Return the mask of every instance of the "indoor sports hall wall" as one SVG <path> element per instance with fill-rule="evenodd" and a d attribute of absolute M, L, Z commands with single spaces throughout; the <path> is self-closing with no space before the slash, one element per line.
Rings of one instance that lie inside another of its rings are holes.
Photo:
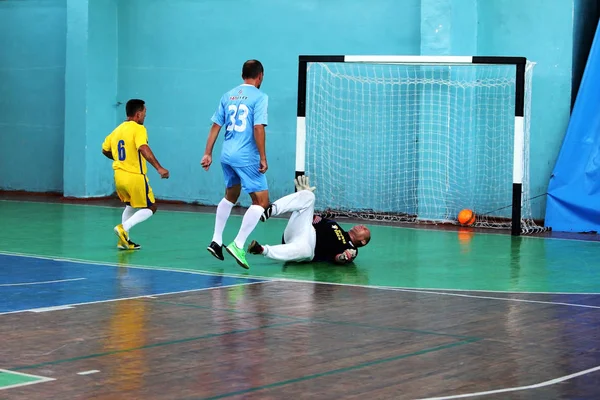
<path fill-rule="evenodd" d="M 99 151 L 104 137 L 114 129 L 118 110 L 116 105 L 118 44 L 117 39 L 117 0 L 67 0 L 68 9 L 67 16 L 65 97 L 64 162 L 64 195 L 72 197 L 86 197 L 103 196 L 114 191 L 110 162 Z"/>
<path fill-rule="evenodd" d="M 270 169 L 267 174 L 273 198 L 289 193 L 294 169 L 298 54 L 344 54 L 523 55 L 535 61 L 531 161 L 532 195 L 544 193 L 568 122 L 574 53 L 580 40 L 572 32 L 587 19 L 572 15 L 586 11 L 579 0 L 557 1 L 549 8 L 546 0 L 372 0 L 367 8 L 363 0 L 299 0 L 294 2 L 274 0 L 8 0 L 0 3 L 0 130 L 0 189 L 42 191 L 63 190 L 66 195 L 80 197 L 108 195 L 113 191 L 110 164 L 98 151 L 103 138 L 124 116 L 123 102 L 135 96 L 147 100 L 150 144 L 163 165 L 171 170 L 171 179 L 161 181 L 153 170 L 148 175 L 158 198 L 216 204 L 222 196 L 223 186 L 218 160 L 220 141 L 215 150 L 215 163 L 208 174 L 199 165 L 212 115 L 222 93 L 240 82 L 241 63 L 250 58 L 260 59 L 267 69 L 263 88 L 270 98 L 267 150 Z M 13 173 L 11 168 L 20 156 L 13 150 L 15 142 L 28 149 L 24 156 L 33 161 L 24 163 L 25 172 Z M 534 206 L 534 217 L 544 216 L 544 200 Z M 36 15 L 36 24 L 18 22 L 20 17 L 28 22 Z M 24 105 L 33 105 L 35 110 L 27 111 Z M 55 68 L 55 74 L 40 71 Z M 23 53 L 25 47 L 36 51 Z M 249 204 L 245 195 L 242 204 Z"/>
<path fill-rule="evenodd" d="M 543 0 L 530 1 L 524 4 L 517 0 L 480 1 L 470 0 L 403 0 L 400 8 L 397 0 L 377 0 L 367 9 L 362 1 L 299 1 L 293 3 L 267 0 L 238 3 L 244 9 L 226 7 L 214 0 L 196 1 L 170 0 L 168 7 L 159 1 L 135 0 L 119 4 L 119 100 L 137 95 L 148 99 L 154 111 L 149 113 L 148 124 L 154 142 L 163 149 L 177 148 L 172 157 L 160 157 L 173 170 L 173 178 L 164 182 L 153 179 L 156 191 L 164 197 L 215 203 L 222 197 L 222 178 L 218 167 L 206 174 L 198 165 L 212 113 L 222 92 L 239 82 L 240 62 L 253 57 L 263 60 L 266 70 L 264 89 L 270 96 L 267 148 L 270 165 L 268 177 L 275 198 L 290 191 L 290 178 L 293 174 L 295 146 L 294 140 L 298 54 L 523 54 L 536 61 L 533 115 L 540 117 L 532 127 L 532 142 L 536 143 L 532 157 L 532 191 L 534 195 L 545 192 L 549 175 L 561 142 L 569 116 L 573 29 L 573 1 L 562 1 L 549 9 Z M 246 24 L 231 16 L 232 9 L 260 22 L 244 35 Z M 538 202 L 534 214 L 543 216 L 543 202 Z M 147 46 L 135 41 L 136 36 L 153 44 Z M 186 104 L 190 111 L 179 110 L 179 102 Z M 176 176 L 185 176 L 185 185 Z"/>
<path fill-rule="evenodd" d="M 66 0 L 32 0 L 22 1 L 0 1 L 0 189 L 11 190 L 26 190 L 38 192 L 63 192 L 63 154 L 65 67 Z"/>
<path fill-rule="evenodd" d="M 211 117 L 223 93 L 241 82 L 241 67 L 244 60 L 258 58 L 265 67 L 265 78 L 262 89 L 269 95 L 269 124 L 267 131 L 268 182 L 274 199 L 292 191 L 294 178 L 297 77 L 298 54 L 303 53 L 327 54 L 342 53 L 377 53 L 418 54 L 420 50 L 420 13 L 419 0 L 404 0 L 401 13 L 397 7 L 398 0 L 374 0 L 367 9 L 362 0 L 306 1 L 256 0 L 252 1 L 182 1 L 133 0 L 120 3 L 119 16 L 119 99 L 140 96 L 149 102 L 147 122 L 151 142 L 162 162 L 172 172 L 169 181 L 151 180 L 159 197 L 215 204 L 222 198 L 224 190 L 222 174 L 218 160 L 222 138 L 217 145 L 213 167 L 208 173 L 202 170 L 199 163 L 203 153 Z M 248 204 L 248 196 L 241 196 L 242 204 Z M 389 15 L 394 15 L 394 24 L 389 23 Z"/>
<path fill-rule="evenodd" d="M 574 41 L 573 32 L 573 1 L 554 1 L 551 8 L 545 0 L 498 0 L 490 1 L 480 0 L 478 4 L 478 19 L 477 46 L 479 54 L 493 55 L 508 54 L 523 54 L 536 63 L 534 68 L 532 109 L 530 173 L 531 177 L 531 197 L 546 193 L 549 178 L 560 148 L 570 115 L 572 70 Z M 532 210 L 534 218 L 543 218 L 545 211 L 545 197 L 532 201 Z"/>

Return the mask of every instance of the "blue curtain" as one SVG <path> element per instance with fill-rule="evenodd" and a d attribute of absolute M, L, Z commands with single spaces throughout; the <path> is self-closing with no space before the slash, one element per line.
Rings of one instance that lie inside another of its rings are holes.
<path fill-rule="evenodd" d="M 597 28 L 575 104 L 561 150 L 549 183 L 545 225 L 556 231 L 587 232 L 600 231 L 600 29 Z"/>

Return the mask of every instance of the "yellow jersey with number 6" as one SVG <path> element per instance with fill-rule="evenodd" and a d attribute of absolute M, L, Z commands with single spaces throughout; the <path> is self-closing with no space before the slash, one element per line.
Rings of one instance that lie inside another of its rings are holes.
<path fill-rule="evenodd" d="M 134 121 L 126 121 L 122 123 L 106 137 L 102 146 L 103 150 L 112 152 L 113 158 L 113 169 L 118 171 L 118 169 L 133 173 L 146 175 L 147 171 L 146 161 L 139 151 L 140 146 L 148 143 L 147 131 L 145 127 Z"/>

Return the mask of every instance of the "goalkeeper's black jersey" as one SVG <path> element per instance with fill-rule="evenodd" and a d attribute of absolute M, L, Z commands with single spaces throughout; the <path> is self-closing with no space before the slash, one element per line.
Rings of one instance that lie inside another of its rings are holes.
<path fill-rule="evenodd" d="M 346 249 L 354 249 L 358 250 L 351 242 L 349 234 L 340 227 L 337 222 L 326 218 L 314 217 L 313 226 L 316 232 L 316 238 L 315 255 L 312 261 L 335 261 L 335 257 L 339 254 L 343 253 Z"/>

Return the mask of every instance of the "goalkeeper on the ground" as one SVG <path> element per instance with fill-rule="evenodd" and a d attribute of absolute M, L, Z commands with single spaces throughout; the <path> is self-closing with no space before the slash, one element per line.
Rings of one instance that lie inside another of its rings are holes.
<path fill-rule="evenodd" d="M 356 225 L 347 232 L 342 229 L 336 221 L 314 215 L 315 196 L 313 192 L 316 187 L 310 187 L 308 177 L 300 175 L 295 181 L 297 192 L 284 197 L 276 201 L 265 210 L 261 220 L 265 221 L 272 216 L 280 215 L 289 212 L 293 212 L 283 233 L 283 245 L 261 245 L 253 240 L 247 249 L 250 254 L 261 254 L 268 258 L 280 261 L 294 261 L 298 262 L 317 261 L 329 261 L 339 264 L 351 263 L 357 256 L 359 248 L 369 243 L 371 235 L 369 229 L 363 225 Z"/>

